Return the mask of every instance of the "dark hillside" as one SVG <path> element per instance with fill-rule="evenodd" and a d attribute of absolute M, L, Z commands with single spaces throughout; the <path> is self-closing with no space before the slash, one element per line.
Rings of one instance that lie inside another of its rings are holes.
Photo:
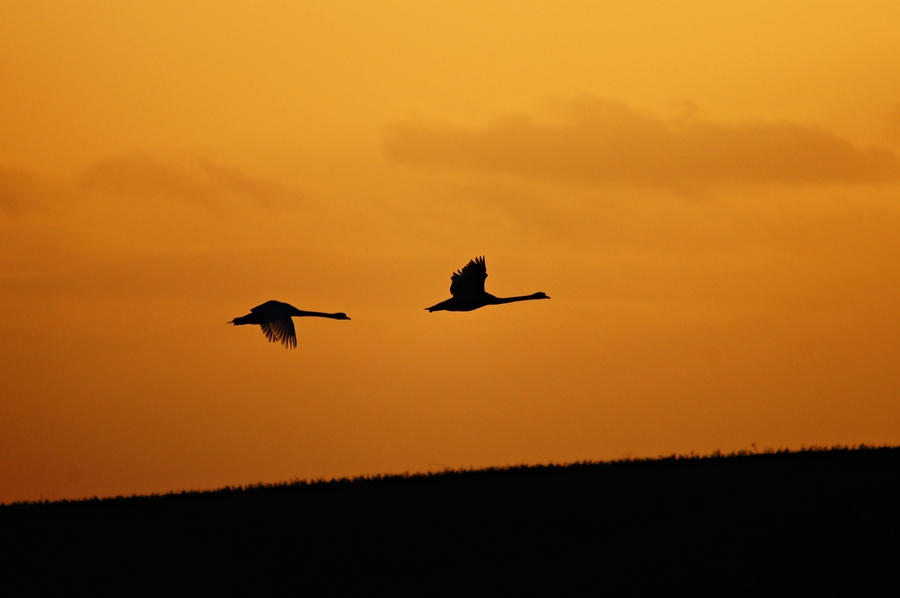
<path fill-rule="evenodd" d="M 281 485 L 144 497 L 0 506 L 0 565 L 4 579 L 38 591 L 48 585 L 123 590 L 239 588 L 262 590 L 274 584 L 339 591 L 351 588 L 404 590 L 426 595 L 449 589 L 459 593 L 509 592 L 539 588 L 549 590 L 586 585 L 593 591 L 739 594 L 854 594 L 887 584 L 900 585 L 900 484 L 900 448 L 859 448 L 531 467 Z"/>

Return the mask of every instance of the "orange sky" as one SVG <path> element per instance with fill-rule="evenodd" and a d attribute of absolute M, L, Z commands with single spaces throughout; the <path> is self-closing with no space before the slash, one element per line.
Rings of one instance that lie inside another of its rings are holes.
<path fill-rule="evenodd" d="M 894 2 L 384 2 L 378 3 L 110 2 L 3 3 L 0 10 L 0 501 L 157 492 L 305 478 L 742 449 L 900 441 L 900 4 Z M 488 260 L 487 290 L 498 295 L 549 294 L 553 300 L 493 307 L 469 313 L 426 313 L 423 308 L 449 297 L 449 274 L 479 254 Z M 258 329 L 224 324 L 270 298 L 310 310 L 347 312 L 353 321 L 297 320 L 298 349 L 269 345 Z"/>

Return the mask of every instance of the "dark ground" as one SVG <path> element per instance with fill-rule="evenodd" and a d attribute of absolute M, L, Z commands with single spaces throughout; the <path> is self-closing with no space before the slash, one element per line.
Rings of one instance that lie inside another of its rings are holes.
<path fill-rule="evenodd" d="M 860 448 L 518 468 L 234 489 L 158 496 L 0 506 L 0 581 L 14 595 L 59 590 L 100 590 L 128 593 L 237 591 L 265 595 L 285 586 L 290 594 L 367 593 L 375 589 L 418 594 L 515 594 L 796 595 L 869 595 L 892 588 L 900 597 L 900 448 Z"/>

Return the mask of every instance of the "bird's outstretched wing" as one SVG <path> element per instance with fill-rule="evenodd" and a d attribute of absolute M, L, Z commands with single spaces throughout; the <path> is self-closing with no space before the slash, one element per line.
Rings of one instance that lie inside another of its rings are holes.
<path fill-rule="evenodd" d="M 470 296 L 483 294 L 485 281 L 487 277 L 486 266 L 484 257 L 480 257 L 469 261 L 467 265 L 459 271 L 452 273 L 450 291 L 452 296 L 462 298 Z"/>
<path fill-rule="evenodd" d="M 271 321 L 261 324 L 261 328 L 267 339 L 271 342 L 279 342 L 289 349 L 296 348 L 297 342 L 295 330 L 292 319 L 290 316 L 284 318 Z"/>

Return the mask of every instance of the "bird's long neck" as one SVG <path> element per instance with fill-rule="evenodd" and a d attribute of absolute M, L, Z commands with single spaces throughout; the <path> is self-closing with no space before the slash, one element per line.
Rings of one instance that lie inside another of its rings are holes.
<path fill-rule="evenodd" d="M 534 294 L 532 295 L 523 296 L 505 297 L 499 297 L 491 296 L 492 298 L 491 303 L 496 304 L 503 304 L 521 301 L 534 300 L 544 298 L 538 294 Z"/>
<path fill-rule="evenodd" d="M 321 317 L 335 319 L 344 319 L 344 314 L 340 313 L 334 313 L 314 312 L 310 311 L 296 310 L 292 315 L 295 317 Z"/>

